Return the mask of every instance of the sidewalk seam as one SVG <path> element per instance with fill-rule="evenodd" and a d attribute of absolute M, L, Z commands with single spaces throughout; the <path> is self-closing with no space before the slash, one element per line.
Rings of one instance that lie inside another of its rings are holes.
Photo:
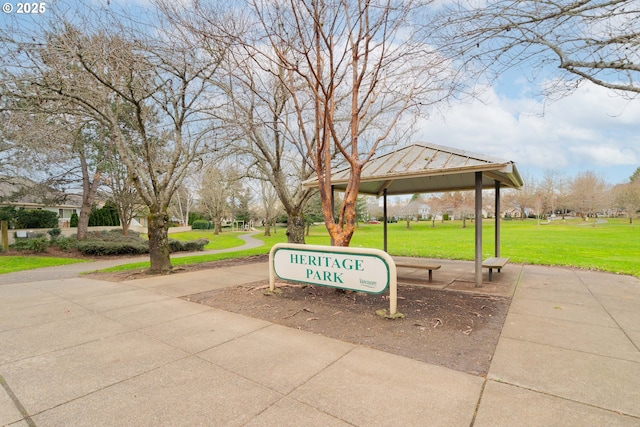
<path fill-rule="evenodd" d="M 622 332 L 630 343 L 640 352 L 640 348 L 636 342 L 631 338 L 627 332 L 619 323 L 615 318 L 609 311 L 602 303 L 599 298 L 583 280 L 575 271 L 571 271 L 577 278 L 580 282 L 588 291 L 591 296 L 597 301 L 600 306 Z"/>
<path fill-rule="evenodd" d="M 470 423 L 470 427 L 473 427 L 475 424 L 478 412 L 479 411 L 484 392 L 486 386 L 488 381 L 489 381 L 487 377 L 485 377 L 481 388 L 480 391 L 476 405 L 472 419 Z"/>
<path fill-rule="evenodd" d="M 22 405 L 20 401 L 14 393 L 2 375 L 0 375 L 0 383 L 9 397 L 12 401 L 22 416 L 24 421 L 31 427 L 36 427 L 36 425 L 31 418 L 25 407 Z"/>

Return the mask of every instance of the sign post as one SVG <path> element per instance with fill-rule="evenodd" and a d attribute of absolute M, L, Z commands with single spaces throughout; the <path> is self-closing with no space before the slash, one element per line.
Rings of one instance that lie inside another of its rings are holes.
<path fill-rule="evenodd" d="M 390 298 L 390 315 L 395 315 L 397 311 L 397 273 L 394 261 L 386 252 L 376 249 L 310 245 L 282 243 L 273 246 L 269 254 L 270 282 L 270 290 L 275 291 L 275 278 L 292 281 L 376 294 L 383 293 L 389 286 Z"/>

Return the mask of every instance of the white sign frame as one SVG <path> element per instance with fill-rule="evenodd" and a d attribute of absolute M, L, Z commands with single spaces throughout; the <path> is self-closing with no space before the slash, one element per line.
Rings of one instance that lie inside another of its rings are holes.
<path fill-rule="evenodd" d="M 291 281 L 332 287 L 376 294 L 383 293 L 389 286 L 390 298 L 390 314 L 394 315 L 397 311 L 397 272 L 394 260 L 386 252 L 377 249 L 280 243 L 273 246 L 269 253 L 270 287 L 271 292 L 275 291 L 275 278 Z"/>

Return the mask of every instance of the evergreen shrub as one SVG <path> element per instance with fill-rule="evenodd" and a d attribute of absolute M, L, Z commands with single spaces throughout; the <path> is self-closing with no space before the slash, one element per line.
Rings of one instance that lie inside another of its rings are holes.
<path fill-rule="evenodd" d="M 202 220 L 197 220 L 192 222 L 192 229 L 211 229 L 212 225 L 210 221 Z"/>

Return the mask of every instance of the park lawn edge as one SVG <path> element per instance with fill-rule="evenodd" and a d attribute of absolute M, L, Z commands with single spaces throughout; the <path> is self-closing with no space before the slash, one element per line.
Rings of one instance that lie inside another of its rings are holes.
<path fill-rule="evenodd" d="M 90 262 L 91 260 L 76 258 L 54 257 L 45 256 L 19 255 L 10 255 L 6 256 L 0 256 L 0 260 L 2 260 L 2 265 L 0 265 L 0 275 L 16 272 L 32 270 L 42 268 L 60 266 L 86 262 Z M 19 260 L 25 260 L 26 262 L 17 266 L 13 263 Z M 29 265 L 25 265 L 28 261 Z"/>

